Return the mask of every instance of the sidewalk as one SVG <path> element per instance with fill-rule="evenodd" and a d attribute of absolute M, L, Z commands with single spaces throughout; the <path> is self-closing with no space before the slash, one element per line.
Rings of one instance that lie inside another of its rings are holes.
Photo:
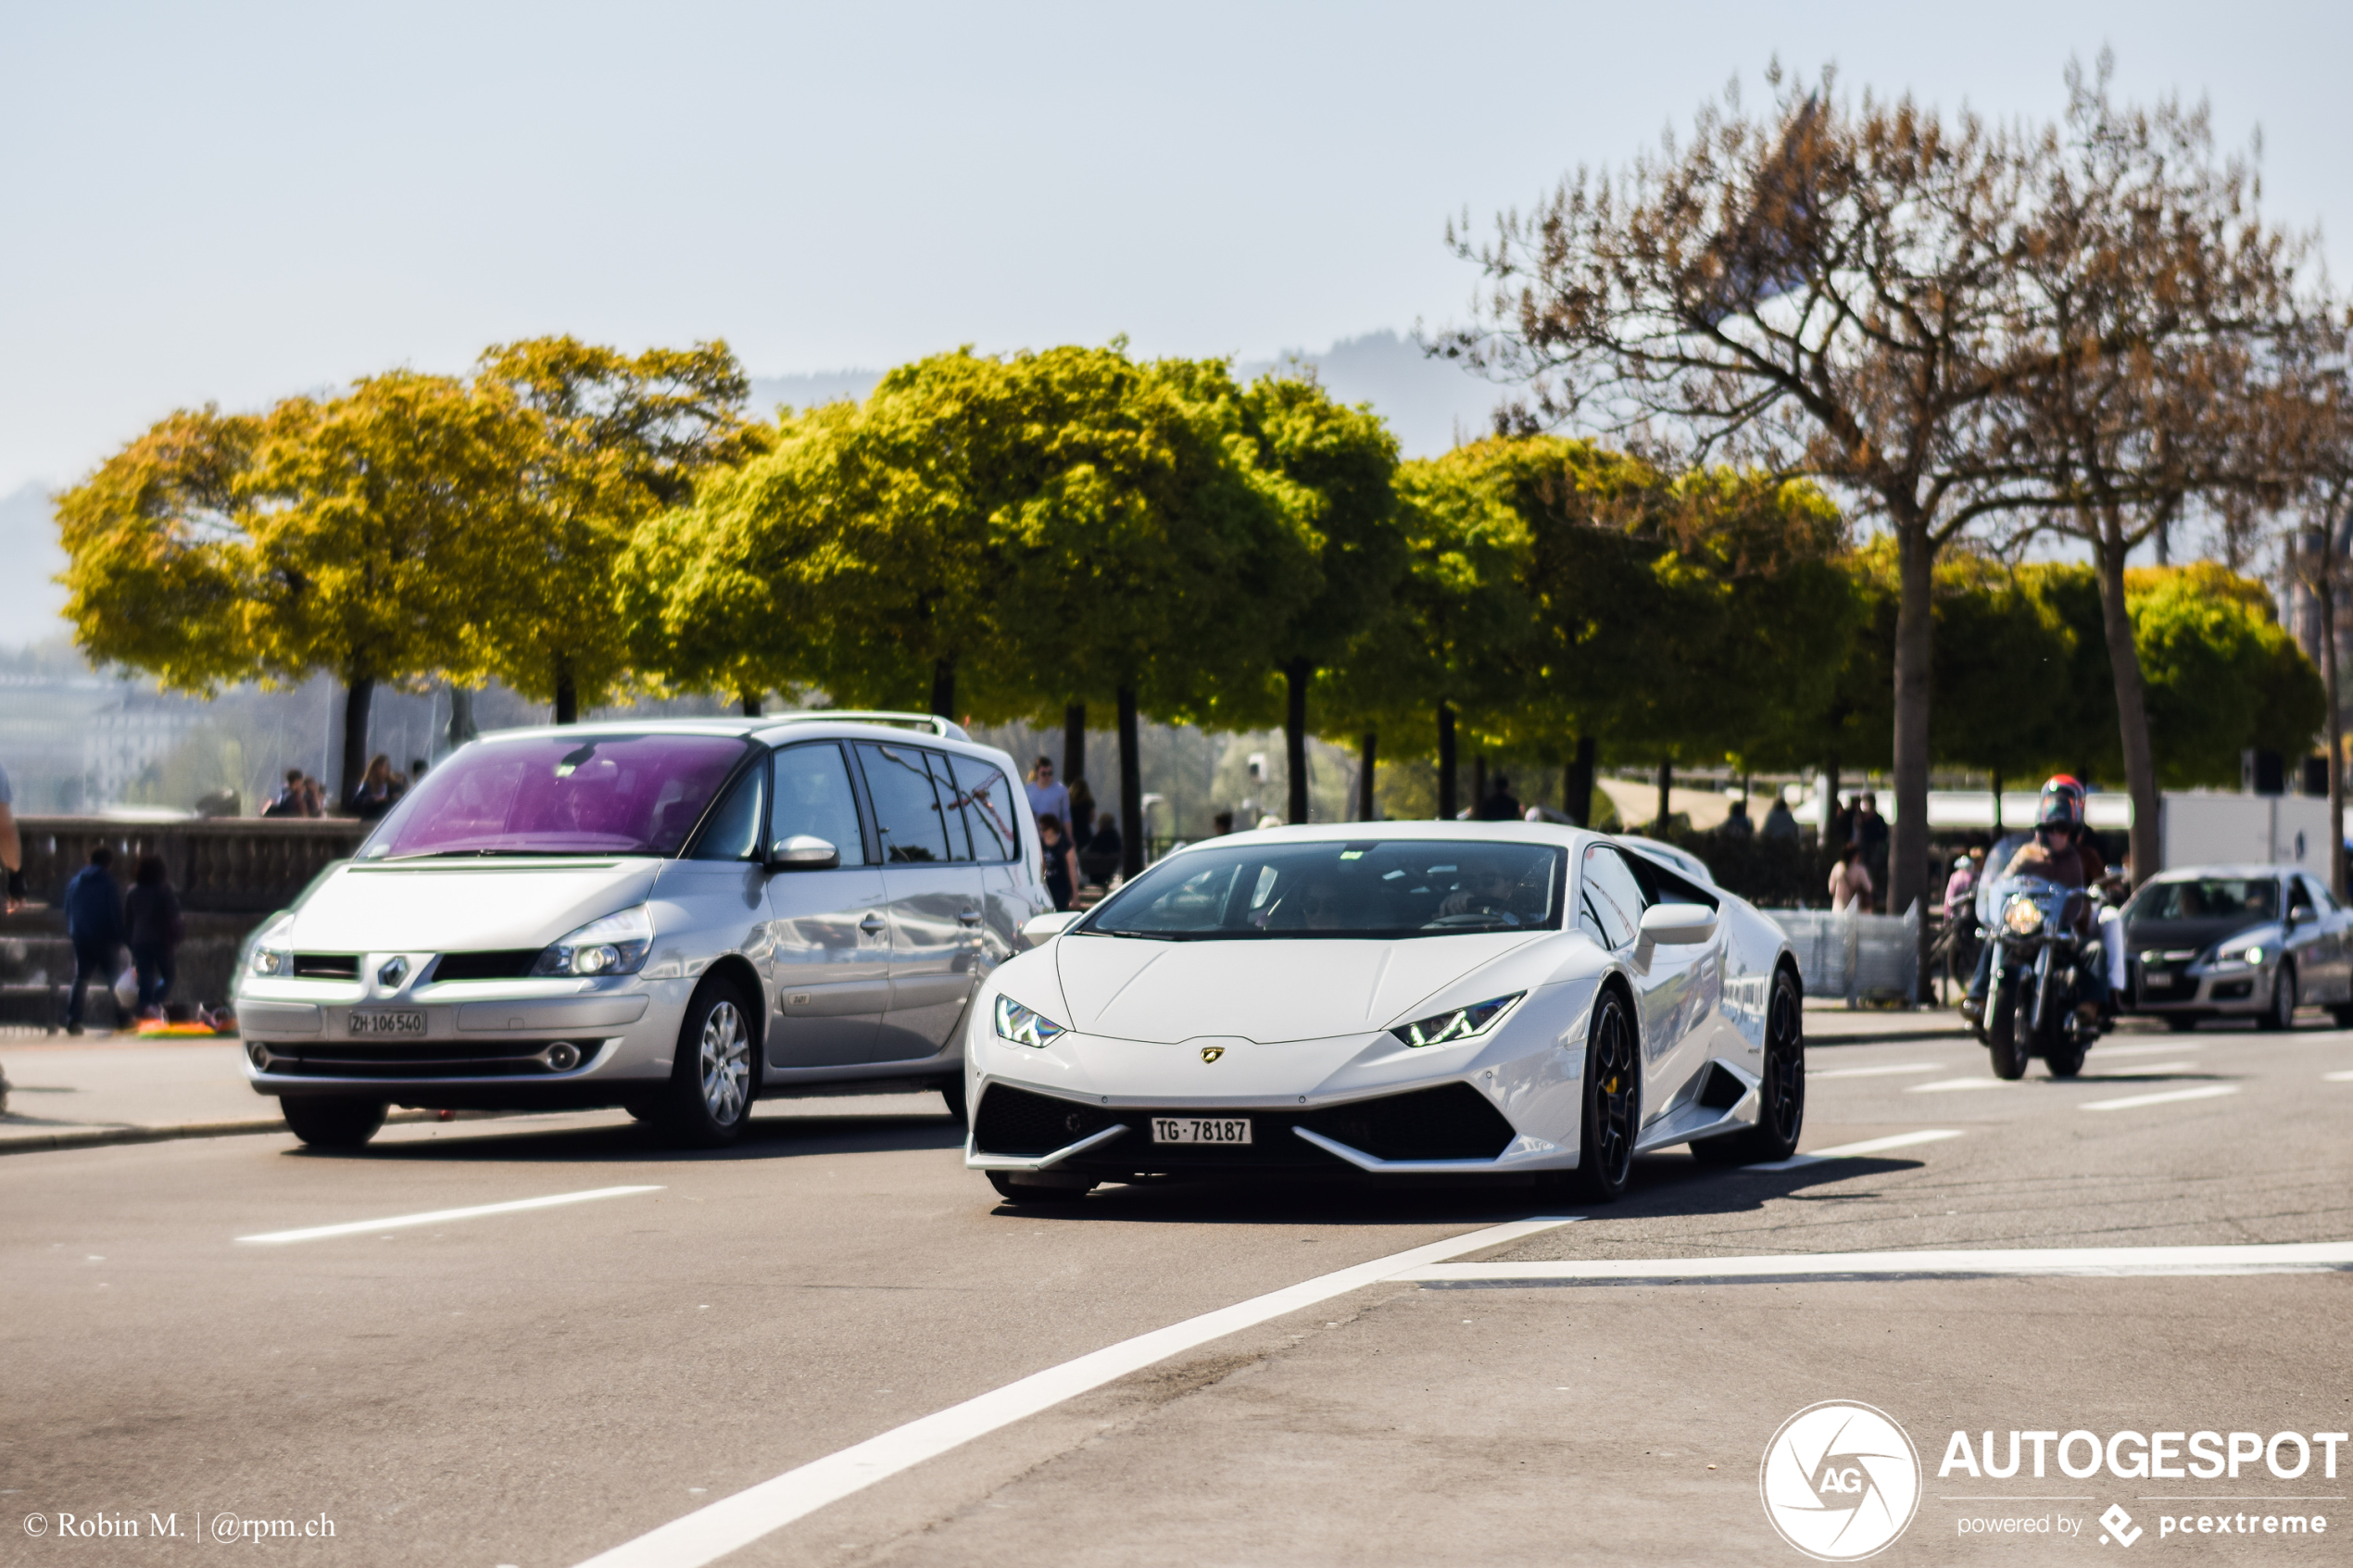
<path fill-rule="evenodd" d="M 1903 1009 L 1847 1008 L 1841 999 L 1809 998 L 1805 1003 L 1805 1034 L 1808 1046 L 1824 1046 L 1897 1043 L 1918 1039 L 1970 1038 L 1970 1032 L 1955 1008 L 1944 1007 Z"/>
<path fill-rule="evenodd" d="M 275 1101 L 255 1094 L 245 1084 L 239 1063 L 241 1045 L 233 1040 L 194 1040 L 163 1044 L 140 1041 L 134 1036 L 91 1035 L 72 1040 L 27 1033 L 21 1036 L 0 1035 L 0 1067 L 9 1085 L 6 1113 L 0 1116 L 0 1153 L 94 1144 L 283 1130 Z"/>

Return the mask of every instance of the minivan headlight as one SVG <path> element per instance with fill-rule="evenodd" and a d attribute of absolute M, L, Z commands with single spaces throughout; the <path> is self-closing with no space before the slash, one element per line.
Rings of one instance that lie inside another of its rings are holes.
<path fill-rule="evenodd" d="M 533 975 L 565 975 L 596 976 L 634 973 L 643 965 L 649 950 L 654 930 L 648 907 L 640 905 L 602 918 L 577 929 L 543 951 L 532 969 Z"/>
<path fill-rule="evenodd" d="M 999 1036 L 1017 1044 L 1038 1048 L 1046 1047 L 1065 1031 L 1065 1027 L 1000 994 L 994 1001 L 994 1029 Z"/>
<path fill-rule="evenodd" d="M 1411 1048 L 1470 1039 L 1489 1031 L 1524 993 L 1515 993 L 1391 1028 L 1390 1033 Z"/>
<path fill-rule="evenodd" d="M 291 930 L 294 918 L 285 914 L 273 922 L 253 939 L 248 950 L 245 967 L 250 973 L 258 977 L 274 977 L 292 974 Z"/>

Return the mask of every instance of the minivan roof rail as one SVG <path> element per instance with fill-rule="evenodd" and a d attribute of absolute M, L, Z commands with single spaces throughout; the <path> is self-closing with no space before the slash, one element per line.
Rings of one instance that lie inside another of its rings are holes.
<path fill-rule="evenodd" d="M 971 737 L 962 726 L 942 716 L 924 713 L 881 710 L 821 709 L 798 711 L 772 716 L 768 721 L 777 723 L 835 721 L 864 722 L 921 728 L 937 736 L 969 742 Z"/>

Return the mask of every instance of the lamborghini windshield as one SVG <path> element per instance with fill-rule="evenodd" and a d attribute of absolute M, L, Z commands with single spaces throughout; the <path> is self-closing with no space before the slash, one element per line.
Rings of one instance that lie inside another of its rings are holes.
<path fill-rule="evenodd" d="M 1399 839 L 1348 842 L 1253 841 L 1246 834 L 1164 859 L 1104 901 L 1077 929 L 1101 935 L 1174 940 L 1259 938 L 1387 938 L 1557 928 L 1565 854 L 1557 847 L 1534 845 Z"/>

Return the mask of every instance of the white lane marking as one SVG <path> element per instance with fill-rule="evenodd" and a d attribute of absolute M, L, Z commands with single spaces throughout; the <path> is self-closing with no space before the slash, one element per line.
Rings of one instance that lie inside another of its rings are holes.
<path fill-rule="evenodd" d="M 2108 1111 L 2227 1096 L 2239 1092 L 2240 1085 L 2233 1084 L 2222 1084 L 2086 1103 L 2081 1108 L 2087 1110 Z"/>
<path fill-rule="evenodd" d="M 2323 1075 L 2323 1081 L 2330 1082 L 2353 1082 L 2353 1070 L 2329 1073 Z"/>
<path fill-rule="evenodd" d="M 964 1444 L 1153 1363 L 1215 1339 L 1421 1267 L 1573 1223 L 1576 1217 L 1535 1218 L 1484 1229 L 1339 1271 L 1114 1344 L 881 1434 L 712 1503 L 585 1562 L 579 1568 L 699 1568 L 816 1510 Z"/>
<path fill-rule="evenodd" d="M 1910 1064 L 1828 1070 L 1807 1070 L 1807 1078 L 1831 1079 L 1855 1078 L 1905 1074 L 1937 1071 L 1944 1064 L 1937 1063 Z"/>
<path fill-rule="evenodd" d="M 2081 1081 L 2090 1081 L 2105 1077 L 2111 1078 L 2169 1073 L 2197 1068 L 2196 1060 L 2184 1059 L 2171 1061 L 2153 1063 L 2132 1063 L 2111 1072 L 2086 1072 L 2081 1075 Z"/>
<path fill-rule="evenodd" d="M 348 1235 L 356 1235 L 547 1208 L 661 1190 L 660 1185 L 623 1185 L 507 1202 L 373 1220 L 241 1236 L 236 1241 L 257 1244 L 288 1244 Z"/>
<path fill-rule="evenodd" d="M 1780 1171 L 1797 1168 L 1830 1160 L 1861 1157 L 1916 1145 L 1944 1140 L 1962 1135 L 1962 1129 L 1927 1129 L 1797 1154 L 1786 1160 L 1751 1165 L 1743 1168 L 1754 1171 Z"/>
<path fill-rule="evenodd" d="M 1894 1276 L 2010 1274 L 2130 1275 L 2162 1274 L 2238 1274 L 2353 1269 L 2353 1242 L 2298 1244 L 2030 1249 L 1952 1249 L 1648 1260 L 1594 1259 L 1536 1262 L 1423 1265 L 1394 1277 L 1422 1283 L 1492 1283 L 1521 1281 L 1730 1279 L 1821 1276 Z"/>
<path fill-rule="evenodd" d="M 1939 1092 L 2014 1088 L 2018 1086 L 2018 1081 L 1988 1077 L 1974 1077 L 1945 1080 L 1910 1086 L 1906 1092 Z"/>

